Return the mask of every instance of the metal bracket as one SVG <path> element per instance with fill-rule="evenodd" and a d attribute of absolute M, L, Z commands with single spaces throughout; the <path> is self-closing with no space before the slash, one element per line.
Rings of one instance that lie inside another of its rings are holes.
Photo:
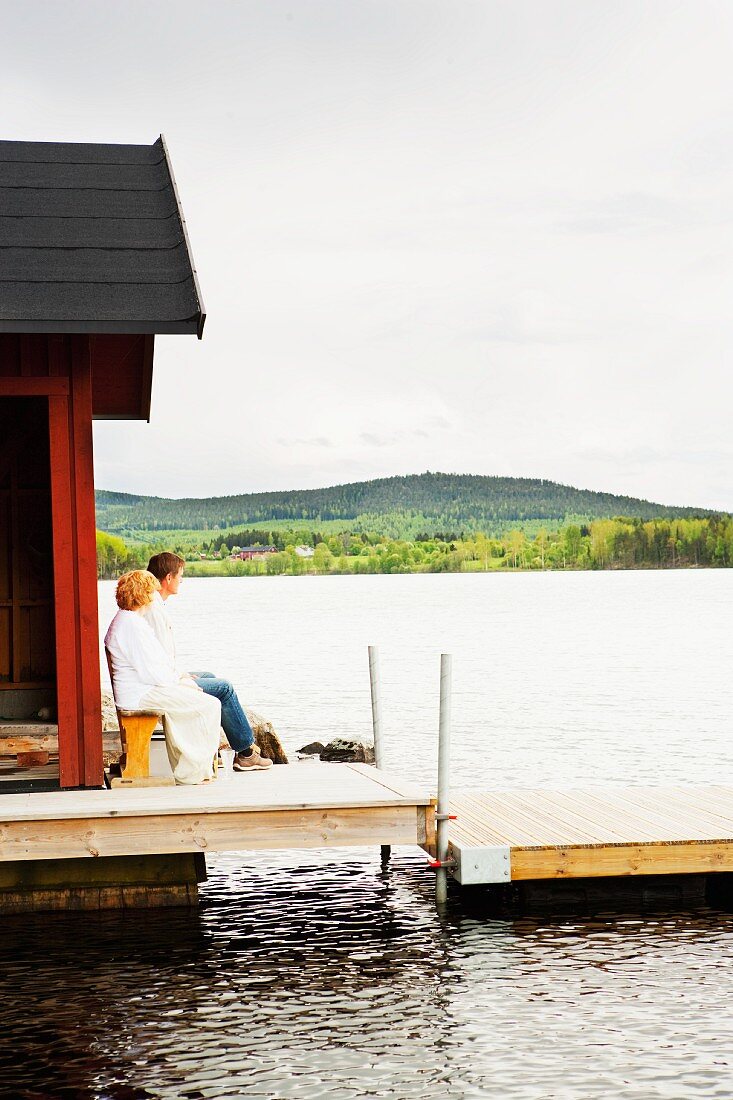
<path fill-rule="evenodd" d="M 472 847 L 453 844 L 451 846 L 451 854 L 455 857 L 456 867 L 453 873 L 456 880 L 463 885 L 490 883 L 505 883 L 511 881 L 510 847 L 490 846 Z"/>
<path fill-rule="evenodd" d="M 457 815 L 453 814 L 441 814 L 436 811 L 434 816 L 436 821 L 442 821 L 446 820 L 450 821 L 453 820 L 457 820 Z"/>
<path fill-rule="evenodd" d="M 452 859 L 442 860 L 436 859 L 434 860 L 428 860 L 428 866 L 433 869 L 437 870 L 443 868 L 454 868 L 456 865 L 456 861 Z"/>

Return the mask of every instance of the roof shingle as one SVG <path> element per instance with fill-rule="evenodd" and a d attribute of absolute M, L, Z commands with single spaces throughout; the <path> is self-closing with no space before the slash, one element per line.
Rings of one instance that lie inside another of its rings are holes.
<path fill-rule="evenodd" d="M 165 143 L 162 137 L 151 146 L 111 145 L 0 141 L 0 332 L 123 332 L 148 333 L 194 332 L 201 336 L 205 314 Z"/>

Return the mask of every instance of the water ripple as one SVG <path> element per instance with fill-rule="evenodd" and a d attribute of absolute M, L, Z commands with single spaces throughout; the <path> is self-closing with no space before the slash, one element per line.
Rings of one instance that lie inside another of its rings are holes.
<path fill-rule="evenodd" d="M 465 1097 L 495 1095 L 512 1098 L 703 1097 L 730 1096 L 728 981 L 733 959 L 733 917 L 715 910 L 584 919 L 532 917 L 503 921 L 455 894 L 443 919 L 432 907 L 432 882 L 421 857 L 399 850 L 386 871 L 370 852 L 354 852 L 341 865 L 324 855 L 223 857 L 212 861 L 199 913 L 159 912 L 19 918 L 6 921 L 1 949 L 3 1020 L 0 1071 L 5 1096 L 141 1100 L 146 1097 L 227 1098 Z"/>

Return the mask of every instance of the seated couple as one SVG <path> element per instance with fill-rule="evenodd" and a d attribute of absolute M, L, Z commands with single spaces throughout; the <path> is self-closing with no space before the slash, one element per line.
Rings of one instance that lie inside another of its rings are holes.
<path fill-rule="evenodd" d="M 160 711 L 164 716 L 167 751 L 176 782 L 188 784 L 204 782 L 213 776 L 213 761 L 219 747 L 221 726 L 236 754 L 234 766 L 237 771 L 263 770 L 271 768 L 272 761 L 262 756 L 254 742 L 252 730 L 231 683 L 206 672 L 180 673 L 176 666 L 173 634 L 163 601 L 178 592 L 184 564 L 179 555 L 164 553 L 151 558 L 148 571 L 134 570 L 118 580 L 116 596 L 119 609 L 106 634 L 105 645 L 110 654 L 115 701 L 121 709 Z"/>

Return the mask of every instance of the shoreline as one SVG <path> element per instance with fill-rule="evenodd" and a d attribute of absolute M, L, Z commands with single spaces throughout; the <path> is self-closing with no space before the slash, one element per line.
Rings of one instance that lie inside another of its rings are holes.
<path fill-rule="evenodd" d="M 483 569 L 479 570 L 415 570 L 391 572 L 368 572 L 341 571 L 268 574 L 266 571 L 241 573 L 221 571 L 189 572 L 187 563 L 185 576 L 187 580 L 212 579 L 227 579 L 250 580 L 282 578 L 290 580 L 301 580 L 318 578 L 420 576 L 474 576 L 532 574 L 596 574 L 646 572 L 670 573 L 711 571 L 710 572 L 724 571 L 733 567 L 728 565 L 688 564 L 671 566 L 647 565 L 596 567 L 535 568 L 529 567 Z M 97 581 L 116 581 L 123 572 L 98 576 Z"/>

